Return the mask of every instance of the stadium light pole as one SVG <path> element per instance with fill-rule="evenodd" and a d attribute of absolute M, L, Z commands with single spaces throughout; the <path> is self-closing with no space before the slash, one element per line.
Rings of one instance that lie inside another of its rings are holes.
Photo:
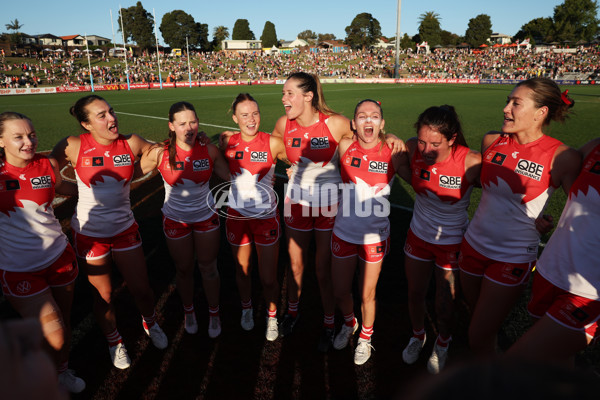
<path fill-rule="evenodd" d="M 156 48 L 157 50 L 158 69 L 159 75 L 160 89 L 163 89 L 163 85 L 162 81 L 161 70 L 160 56 L 158 43 L 157 30 L 155 12 L 154 7 L 153 9 L 153 13 L 155 29 Z"/>
<path fill-rule="evenodd" d="M 186 42 L 187 60 L 188 68 L 189 84 L 190 89 L 192 86 L 191 72 L 190 63 L 190 56 L 189 49 L 188 36 L 186 36 Z"/>
<path fill-rule="evenodd" d="M 395 61 L 394 78 L 399 78 L 399 60 L 400 38 L 400 27 L 401 5 L 401 0 L 397 0 L 397 27 L 396 34 L 395 57 Z"/>
<path fill-rule="evenodd" d="M 124 53 L 125 68 L 127 83 L 127 87 L 129 91 L 130 89 L 130 83 L 128 67 L 127 62 L 127 52 L 125 38 L 124 31 L 124 27 L 122 17 L 122 10 L 121 6 L 119 6 L 119 10 L 121 25 L 122 37 L 123 41 Z"/>
<path fill-rule="evenodd" d="M 89 73 L 90 75 L 91 91 L 94 92 L 93 74 L 92 74 L 90 58 L 90 53 L 88 45 L 87 33 L 85 33 L 86 50 L 87 56 Z"/>

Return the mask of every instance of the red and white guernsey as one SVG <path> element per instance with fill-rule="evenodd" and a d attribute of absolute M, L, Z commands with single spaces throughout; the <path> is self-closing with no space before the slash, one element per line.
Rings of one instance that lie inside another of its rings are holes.
<path fill-rule="evenodd" d="M 379 144 L 371 149 L 363 149 L 356 140 L 342 156 L 340 169 L 343 186 L 340 203 L 334 224 L 333 233 L 347 242 L 357 244 L 370 244 L 384 241 L 389 237 L 390 231 L 389 215 L 390 207 L 388 199 L 395 174 L 395 169 L 392 163 L 391 151 L 388 146 Z"/>
<path fill-rule="evenodd" d="M 583 167 L 578 177 L 571 186 L 568 199 L 556 229 L 542 253 L 536 267 L 538 272 L 546 279 L 559 288 L 583 297 L 595 300 L 600 300 L 600 181 L 600 144 L 584 160 Z"/>
<path fill-rule="evenodd" d="M 425 163 L 421 153 L 417 150 L 411 159 L 412 186 L 416 193 L 413 215 L 410 226 L 413 233 L 421 239 L 429 243 L 444 245 L 461 243 L 469 222 L 467 209 L 469 205 L 471 192 L 474 187 L 466 180 L 465 159 L 469 152 L 467 147 L 457 144 L 447 159 L 442 162 L 431 165 Z"/>
<path fill-rule="evenodd" d="M 338 185 L 341 181 L 338 166 L 337 142 L 332 135 L 327 125 L 328 116 L 319 112 L 319 120 L 311 126 L 307 127 L 300 126 L 295 120 L 287 120 L 284 135 L 284 141 L 287 158 L 292 164 L 292 175 L 287 186 L 286 197 L 290 198 L 293 202 L 312 207 L 324 207 L 337 203 Z"/>
<path fill-rule="evenodd" d="M 493 260 L 512 263 L 526 263 L 536 260 L 539 241 L 539 235 L 535 227 L 535 219 L 540 216 L 550 196 L 555 189 L 551 180 L 551 163 L 556 150 L 562 143 L 558 140 L 545 135 L 533 142 L 526 144 L 518 144 L 511 135 L 501 134 L 484 153 L 481 172 L 482 198 L 464 237 L 472 247 L 481 254 Z"/>
<path fill-rule="evenodd" d="M 95 141 L 90 133 L 84 133 L 79 136 L 81 142 L 75 170 L 79 196 L 76 210 L 71 223 L 72 228 L 77 232 L 87 236 L 96 237 L 111 237 L 126 230 L 135 222 L 130 205 L 130 184 L 133 176 L 135 156 L 131 150 L 125 137 L 121 135 L 109 145 L 102 145 Z"/>
<path fill-rule="evenodd" d="M 210 191 L 209 182 L 213 168 L 213 162 L 210 156 L 206 145 L 196 142 L 192 149 L 185 151 L 176 145 L 176 156 L 175 169 L 172 169 L 169 163 L 169 155 L 166 145 L 158 169 L 163 178 L 165 191 L 165 198 L 162 210 L 164 216 L 176 221 L 190 223 L 205 221 L 214 214 L 214 200 Z"/>
<path fill-rule="evenodd" d="M 275 161 L 272 156 L 270 146 L 270 135 L 264 132 L 260 132 L 250 141 L 243 141 L 240 132 L 230 137 L 225 153 L 229 166 L 231 177 L 231 184 L 229 194 L 229 205 L 245 217 L 269 218 L 274 217 L 276 212 L 276 197 L 272 187 L 275 167 Z"/>
<path fill-rule="evenodd" d="M 36 155 L 25 168 L 19 168 L 0 160 L 0 269 L 16 272 L 30 272 L 45 268 L 53 263 L 64 251 L 68 242 L 59 222 L 55 217 L 52 205 L 55 193 L 54 188 L 56 178 L 51 163 L 45 156 Z"/>

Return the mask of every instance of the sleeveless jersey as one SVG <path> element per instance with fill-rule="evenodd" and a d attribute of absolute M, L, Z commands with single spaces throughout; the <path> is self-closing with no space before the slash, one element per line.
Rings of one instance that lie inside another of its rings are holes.
<path fill-rule="evenodd" d="M 296 120 L 287 120 L 284 135 L 284 141 L 287 158 L 292 164 L 292 174 L 287 187 L 286 196 L 294 202 L 307 206 L 322 207 L 337 203 L 338 185 L 341 181 L 338 166 L 337 142 L 333 137 L 327 125 L 328 116 L 319 112 L 319 121 L 308 127 L 300 126 Z"/>
<path fill-rule="evenodd" d="M 230 137 L 225 153 L 228 162 L 231 175 L 231 182 L 228 205 L 246 217 L 267 218 L 274 217 L 276 212 L 276 197 L 273 187 L 273 179 L 276 161 L 272 157 L 270 146 L 270 134 L 260 132 L 250 141 L 243 141 L 240 132 Z"/>
<path fill-rule="evenodd" d="M 55 217 L 52 205 L 55 193 L 54 188 L 56 178 L 51 163 L 45 156 L 36 155 L 25 168 L 17 168 L 0 159 L 0 268 L 8 271 L 19 272 L 29 272 L 42 269 L 52 264 L 64 251 L 68 242 L 59 222 Z"/>
<path fill-rule="evenodd" d="M 165 191 L 165 198 L 162 210 L 164 216 L 176 221 L 188 223 L 201 222 L 211 217 L 214 213 L 214 202 L 209 183 L 213 168 L 213 162 L 209 155 L 207 146 L 196 141 L 192 150 L 186 151 L 176 145 L 176 157 L 175 168 L 171 169 L 167 147 L 165 146 L 158 169 L 163 178 Z"/>
<path fill-rule="evenodd" d="M 370 149 L 363 149 L 356 140 L 347 150 L 341 158 L 341 177 L 343 184 L 340 203 L 333 230 L 338 237 L 348 242 L 356 244 L 369 244 L 384 241 L 390 236 L 390 224 L 389 219 L 390 205 L 388 199 L 395 174 L 395 170 L 392 162 L 391 150 L 385 145 L 380 149 L 380 144 Z"/>
<path fill-rule="evenodd" d="M 444 245 L 461 243 L 468 224 L 468 216 L 467 209 L 469 205 L 472 185 L 466 180 L 465 159 L 469 152 L 468 147 L 457 145 L 445 161 L 431 165 L 425 163 L 421 153 L 416 149 L 411 161 L 412 186 L 416 193 L 413 215 L 410 225 L 412 232 L 421 239 L 429 243 Z"/>
<path fill-rule="evenodd" d="M 537 264 L 537 271 L 546 279 L 556 286 L 577 295 L 594 300 L 600 300 L 600 270 L 599 266 L 600 252 L 600 144 L 584 160 L 583 167 L 578 177 L 571 187 L 568 199 L 556 229 L 546 246 Z"/>
<path fill-rule="evenodd" d="M 111 237 L 126 230 L 135 222 L 130 205 L 130 185 L 134 170 L 135 156 L 131 150 L 127 141 L 123 135 L 109 145 L 102 145 L 95 141 L 90 133 L 84 133 L 79 136 L 81 142 L 75 170 L 79 196 L 76 210 L 71 223 L 72 228 L 77 232 L 87 236 L 96 237 Z"/>
<path fill-rule="evenodd" d="M 555 189 L 551 180 L 551 163 L 556 150 L 563 143 L 546 135 L 533 142 L 523 145 L 516 142 L 511 135 L 501 134 L 483 154 L 481 174 L 482 192 L 481 201 L 465 235 L 465 239 L 476 251 L 493 260 L 512 263 L 526 263 L 536 260 L 539 241 L 539 234 L 535 228 L 535 220 L 542 212 L 550 196 Z"/>

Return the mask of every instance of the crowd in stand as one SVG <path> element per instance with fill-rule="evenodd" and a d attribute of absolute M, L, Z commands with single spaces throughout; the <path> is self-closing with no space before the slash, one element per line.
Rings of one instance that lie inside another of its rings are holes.
<path fill-rule="evenodd" d="M 110 65 L 107 58 L 95 58 L 91 68 L 95 84 L 126 83 L 128 68 L 130 83 L 171 82 L 202 81 L 236 81 L 282 79 L 291 72 L 299 70 L 311 72 L 325 78 L 387 78 L 393 76 L 395 65 L 394 50 L 369 50 L 338 53 L 329 52 L 290 54 L 253 54 L 218 52 L 193 53 L 190 62 L 190 70 L 186 58 L 160 57 L 160 79 L 159 64 L 155 55 L 128 58 L 126 67 L 124 62 Z M 416 53 L 411 50 L 401 50 L 399 72 L 401 78 L 495 79 L 525 79 L 538 76 L 559 79 L 575 75 L 580 79 L 596 79 L 600 74 L 600 49 L 582 47 L 571 53 L 556 53 L 550 49 L 543 52 L 521 49 L 517 50 L 504 48 L 475 51 L 468 49 L 438 49 L 428 54 Z M 88 64 L 78 55 L 67 56 L 39 55 L 37 62 L 10 63 L 4 60 L 0 64 L 0 87 L 9 88 L 48 86 L 69 86 L 90 84 Z"/>

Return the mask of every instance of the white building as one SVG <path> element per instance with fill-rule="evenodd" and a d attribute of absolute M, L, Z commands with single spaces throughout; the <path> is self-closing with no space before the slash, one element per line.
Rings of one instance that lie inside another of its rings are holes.
<path fill-rule="evenodd" d="M 255 52 L 262 52 L 262 40 L 224 40 L 221 44 L 221 48 L 223 51 L 236 52 L 246 52 L 250 53 Z"/>

